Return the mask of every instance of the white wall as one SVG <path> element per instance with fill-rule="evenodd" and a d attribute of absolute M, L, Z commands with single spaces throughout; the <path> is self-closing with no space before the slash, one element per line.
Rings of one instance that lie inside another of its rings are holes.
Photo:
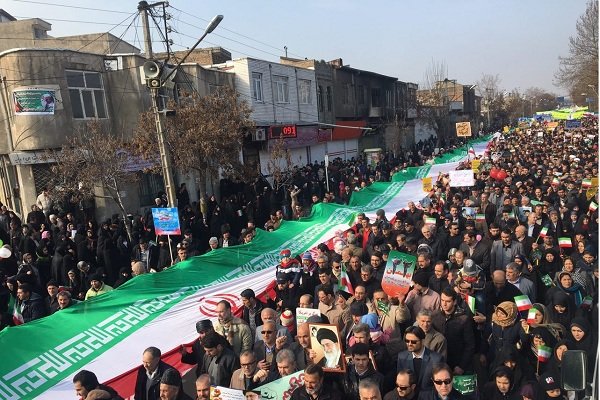
<path fill-rule="evenodd" d="M 318 122 L 318 116 L 316 90 L 316 80 L 315 71 L 256 59 L 246 58 L 227 62 L 227 66 L 231 65 L 235 74 L 236 91 L 251 105 L 253 111 L 251 117 L 258 123 L 290 123 L 303 121 L 308 122 Z M 288 77 L 288 103 L 276 103 L 274 95 L 275 88 L 273 78 L 278 75 Z M 311 84 L 310 104 L 299 104 L 298 93 L 298 83 L 299 79 L 309 80 Z M 252 100 L 252 72 L 262 74 L 263 101 Z"/>
<path fill-rule="evenodd" d="M 319 143 L 314 145 L 310 146 L 310 162 L 313 163 L 315 161 L 319 162 L 324 161 L 325 155 L 327 151 L 327 147 L 326 143 Z"/>

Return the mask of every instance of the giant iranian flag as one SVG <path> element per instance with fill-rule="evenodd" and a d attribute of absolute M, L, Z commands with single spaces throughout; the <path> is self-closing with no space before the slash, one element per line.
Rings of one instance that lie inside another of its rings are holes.
<path fill-rule="evenodd" d="M 149 346 L 157 346 L 172 361 L 178 358 L 177 350 L 181 344 L 191 342 L 196 338 L 195 323 L 198 319 L 216 318 L 215 304 L 222 299 L 229 300 L 235 308 L 241 305 L 239 293 L 249 287 L 262 294 L 273 279 L 280 250 L 288 248 L 296 255 L 332 238 L 337 231 L 349 228 L 359 211 L 373 218 L 376 210 L 382 208 L 390 216 L 406 205 L 408 201 L 419 201 L 424 195 L 420 178 L 455 169 L 459 161 L 467 157 L 467 146 L 436 159 L 434 163 L 396 174 L 392 182 L 378 183 L 353 194 L 349 205 L 320 204 L 315 207 L 311 216 L 300 221 L 287 221 L 275 232 L 259 231 L 252 243 L 218 250 L 189 260 L 161 273 L 142 275 L 134 278 L 118 289 L 31 323 L 5 329 L 0 334 L 0 399 L 76 399 L 71 377 L 82 368 L 95 372 L 101 382 L 108 382 L 125 398 L 132 396 L 136 368 L 140 365 L 142 351 Z M 478 155 L 484 152 L 488 140 L 470 142 Z M 190 368 L 174 363 L 183 371 Z"/>

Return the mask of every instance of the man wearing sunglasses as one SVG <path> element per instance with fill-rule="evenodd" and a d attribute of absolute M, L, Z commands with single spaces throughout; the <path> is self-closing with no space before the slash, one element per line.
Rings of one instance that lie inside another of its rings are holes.
<path fill-rule="evenodd" d="M 433 377 L 432 381 L 434 385 L 434 390 L 431 395 L 431 397 L 427 396 L 427 399 L 438 400 L 438 399 L 449 400 L 462 400 L 466 398 L 453 387 L 453 373 L 450 367 L 446 364 L 438 364 L 433 367 L 432 373 Z"/>
<path fill-rule="evenodd" d="M 397 365 L 397 371 L 407 369 L 414 370 L 417 392 L 431 391 L 433 384 L 431 380 L 432 376 L 432 367 L 436 364 L 443 362 L 443 357 L 438 353 L 430 350 L 423 345 L 423 341 L 426 336 L 424 331 L 419 326 L 410 326 L 405 331 L 404 340 L 408 349 L 398 354 Z"/>
<path fill-rule="evenodd" d="M 417 398 L 416 385 L 414 372 L 409 369 L 403 369 L 398 372 L 396 378 L 396 387 L 384 396 L 383 400 L 412 400 Z"/>

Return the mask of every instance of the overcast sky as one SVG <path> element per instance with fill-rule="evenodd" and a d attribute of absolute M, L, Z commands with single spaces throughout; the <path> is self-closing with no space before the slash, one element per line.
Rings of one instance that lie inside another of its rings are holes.
<path fill-rule="evenodd" d="M 568 55 L 568 37 L 575 34 L 575 23 L 586 7 L 586 0 L 419 0 L 371 1 L 337 0 L 267 1 L 169 0 L 172 19 L 168 22 L 175 31 L 171 35 L 177 51 L 193 45 L 210 19 L 218 13 L 226 16 L 220 26 L 203 42 L 205 47 L 216 45 L 229 49 L 234 57 L 251 57 L 276 61 L 287 45 L 289 57 L 331 60 L 337 58 L 354 67 L 396 77 L 400 80 L 423 84 L 425 70 L 434 62 L 445 62 L 448 71 L 447 78 L 470 84 L 476 83 L 483 74 L 500 75 L 500 89 L 511 90 L 518 87 L 522 93 L 528 87 L 536 86 L 563 96 L 566 91 L 553 85 L 553 76 L 558 67 L 558 55 Z M 114 0 L 55 0 L 43 2 L 4 0 L 1 7 L 19 19 L 26 17 L 39 17 L 52 23 L 51 36 L 61 36 L 108 31 L 142 48 L 142 33 L 139 20 L 127 15 L 136 11 L 138 1 Z M 111 12 L 63 7 L 58 5 L 69 5 L 122 12 Z M 157 42 L 154 50 L 161 50 L 165 47 Z M 159 40 L 158 33 L 153 30 L 155 42 Z M 124 20 L 123 25 L 114 26 Z"/>

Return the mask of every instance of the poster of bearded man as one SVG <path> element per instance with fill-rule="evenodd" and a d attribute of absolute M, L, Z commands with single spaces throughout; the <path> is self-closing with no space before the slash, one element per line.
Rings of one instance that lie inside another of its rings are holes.
<path fill-rule="evenodd" d="M 344 373 L 346 369 L 344 354 L 342 349 L 339 332 L 336 325 L 311 323 L 309 326 L 311 334 L 311 347 L 314 363 L 320 365 L 327 372 L 337 372 Z"/>

